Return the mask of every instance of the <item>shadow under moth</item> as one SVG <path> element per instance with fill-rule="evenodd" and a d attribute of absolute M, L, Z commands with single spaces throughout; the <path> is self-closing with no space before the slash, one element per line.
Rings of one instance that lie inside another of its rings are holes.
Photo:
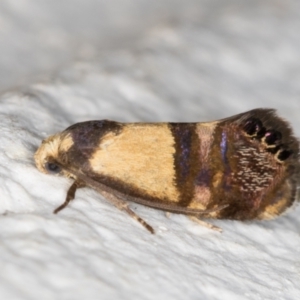
<path fill-rule="evenodd" d="M 41 172 L 69 177 L 74 180 L 67 193 L 65 202 L 53 212 L 56 213 L 65 207 L 75 196 L 76 189 L 87 186 L 93 188 L 120 209 L 126 212 L 142 224 L 145 228 L 154 233 L 153 228 L 129 208 L 128 201 L 131 201 L 168 212 L 185 214 L 201 222 L 198 218 L 233 219 L 238 220 L 271 219 L 281 214 L 295 202 L 298 197 L 297 186 L 300 172 L 299 153 L 299 144 L 288 123 L 276 115 L 273 109 L 255 109 L 250 111 L 221 120 L 203 123 L 120 123 L 108 120 L 90 121 L 74 124 L 60 133 L 51 136 L 44 140 L 35 154 L 36 166 Z"/>

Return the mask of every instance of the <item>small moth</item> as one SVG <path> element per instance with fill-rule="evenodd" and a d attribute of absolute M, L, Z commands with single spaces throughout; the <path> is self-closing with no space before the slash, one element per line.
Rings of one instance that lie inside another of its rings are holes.
<path fill-rule="evenodd" d="M 56 213 L 68 205 L 75 195 L 76 189 L 87 186 L 95 189 L 108 200 L 140 222 L 145 228 L 154 234 L 154 229 L 128 207 L 128 200 L 169 212 L 185 214 L 191 216 L 205 218 L 248 220 L 258 219 L 263 220 L 271 219 L 281 214 L 298 199 L 297 186 L 300 172 L 299 153 L 299 144 L 288 123 L 276 115 L 273 109 L 255 109 L 250 111 L 221 120 L 203 123 L 120 123 L 108 120 L 90 121 L 74 124 L 60 133 L 51 136 L 44 140 L 35 154 L 36 166 L 41 172 L 65 176 L 75 180 L 69 189 L 64 203 L 54 211 Z"/>

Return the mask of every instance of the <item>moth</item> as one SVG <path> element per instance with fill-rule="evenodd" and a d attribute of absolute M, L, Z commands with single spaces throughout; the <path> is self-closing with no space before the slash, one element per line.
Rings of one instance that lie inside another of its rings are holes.
<path fill-rule="evenodd" d="M 217 121 L 200 123 L 123 123 L 107 120 L 90 121 L 74 124 L 60 133 L 51 136 L 44 140 L 35 154 L 36 166 L 41 172 L 69 177 L 74 180 L 67 193 L 65 202 L 53 212 L 56 213 L 68 205 L 75 196 L 76 188 L 90 187 L 96 190 L 121 210 L 125 211 L 153 234 L 154 229 L 130 209 L 128 202 L 134 202 L 164 211 L 202 218 L 246 220 L 268 220 L 283 214 L 298 198 L 297 186 L 300 172 L 299 153 L 299 142 L 294 136 L 290 125 L 271 109 L 255 109 L 250 111 Z"/>

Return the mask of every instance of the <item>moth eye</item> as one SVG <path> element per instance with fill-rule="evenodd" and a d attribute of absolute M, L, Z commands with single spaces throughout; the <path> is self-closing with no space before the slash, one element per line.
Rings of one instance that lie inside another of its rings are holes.
<path fill-rule="evenodd" d="M 286 160 L 292 153 L 292 151 L 287 150 L 283 150 L 281 151 L 280 151 L 278 155 L 278 159 L 282 161 Z"/>
<path fill-rule="evenodd" d="M 61 170 L 61 169 L 57 164 L 48 162 L 45 165 L 45 169 L 50 173 L 55 174 L 59 173 Z"/>
<path fill-rule="evenodd" d="M 281 141 L 282 136 L 280 132 L 273 130 L 268 130 L 265 134 L 265 143 L 269 145 L 275 145 L 275 143 L 279 141 L 280 139 Z"/>
<path fill-rule="evenodd" d="M 250 136 L 257 135 L 255 134 L 262 130 L 263 126 L 261 121 L 259 119 L 255 118 L 251 118 L 247 120 L 243 128 L 246 133 Z"/>

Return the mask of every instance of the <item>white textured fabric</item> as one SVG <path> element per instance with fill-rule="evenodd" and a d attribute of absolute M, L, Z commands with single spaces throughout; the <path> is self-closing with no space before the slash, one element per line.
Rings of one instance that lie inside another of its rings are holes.
<path fill-rule="evenodd" d="M 58 215 L 52 215 L 53 209 L 63 202 L 71 180 L 42 174 L 34 166 L 33 155 L 42 139 L 76 122 L 93 119 L 109 119 L 121 121 L 206 121 L 225 117 L 257 107 L 270 107 L 278 109 L 279 114 L 290 121 L 297 135 L 300 136 L 300 37 L 300 1 L 141 1 L 133 0 L 95 1 L 89 0 L 49 1 L 7 0 L 0 3 L 0 91 L 0 179 L 1 183 L 0 212 L 0 299 L 156 299 L 273 299 L 300 299 L 300 236 L 299 208 L 274 221 L 241 223 L 236 221 L 211 221 L 224 229 L 222 235 L 198 225 L 182 215 L 172 215 L 168 218 L 163 212 L 134 204 L 130 207 L 154 227 L 156 234 L 152 235 L 124 213 L 120 212 L 94 191 L 87 188 L 79 190 L 74 201 Z"/>

